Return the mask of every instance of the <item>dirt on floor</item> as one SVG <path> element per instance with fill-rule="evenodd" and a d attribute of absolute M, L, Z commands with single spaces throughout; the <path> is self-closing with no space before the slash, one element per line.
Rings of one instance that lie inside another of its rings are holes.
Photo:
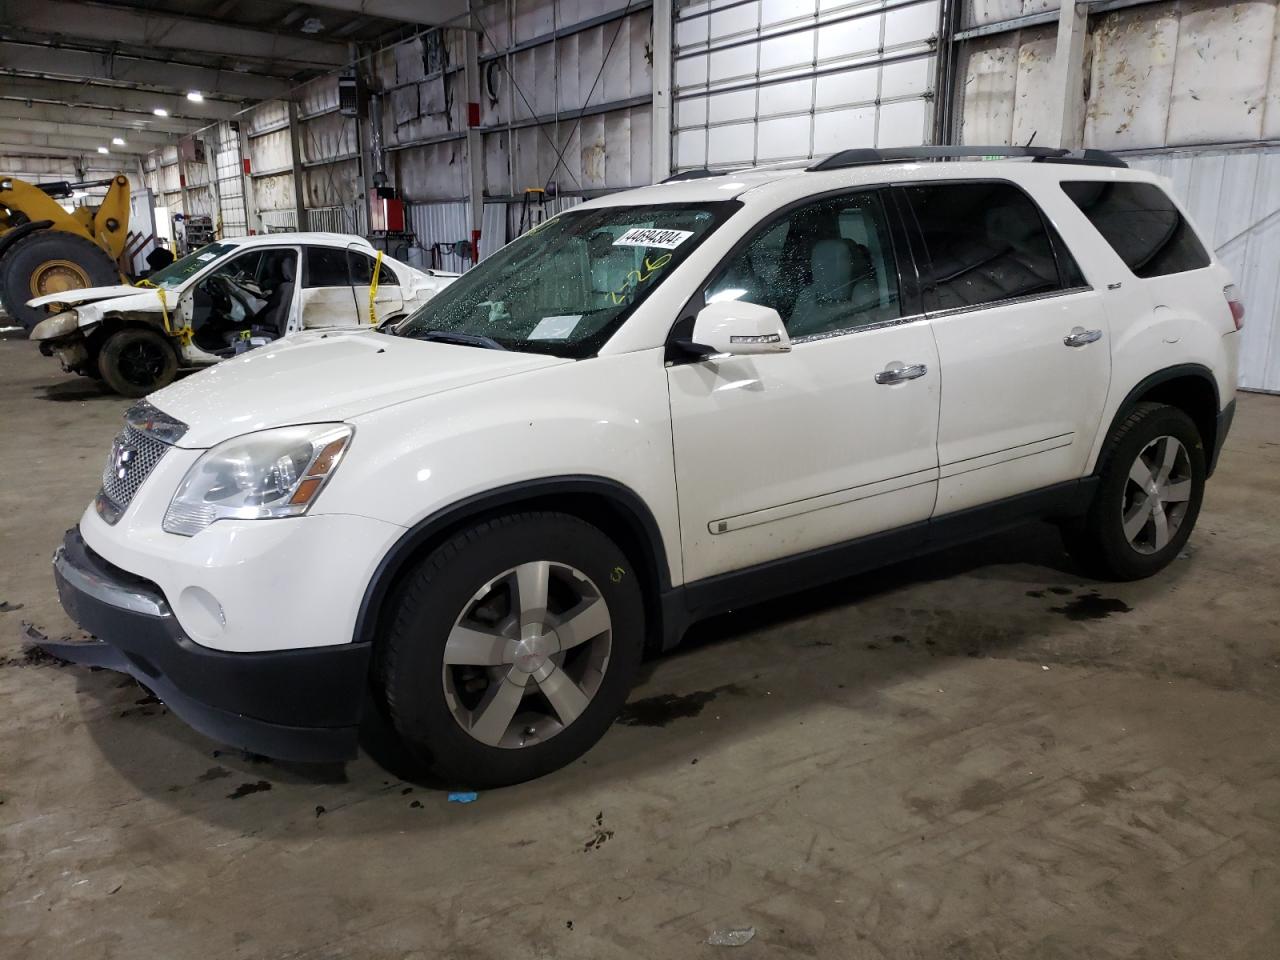
<path fill-rule="evenodd" d="M 1241 395 L 1237 420 L 1187 553 L 1156 579 L 1121 585 L 1092 582 L 1074 570 L 1050 527 L 1037 526 L 699 625 L 679 652 L 653 661 L 620 722 L 584 760 L 548 778 L 457 804 L 436 788 L 403 780 L 365 755 L 345 767 L 303 767 L 242 755 L 195 734 L 129 678 L 62 665 L 29 652 L 25 634 L 74 635 L 51 585 L 49 555 L 97 489 L 101 465 L 127 402 L 61 372 L 26 341 L 0 342 L 0 704 L 0 956 L 19 958 L 569 958 L 822 957 L 887 960 L 1018 958 L 1273 959 L 1280 955 L 1280 397 Z M 715 931 L 752 927 L 755 935 L 740 948 L 705 944 Z"/>

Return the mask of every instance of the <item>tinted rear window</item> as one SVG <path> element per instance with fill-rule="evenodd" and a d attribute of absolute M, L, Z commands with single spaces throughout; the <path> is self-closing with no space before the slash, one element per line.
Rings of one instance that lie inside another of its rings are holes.
<path fill-rule="evenodd" d="M 919 265 L 926 310 L 936 311 L 982 305 L 1075 288 L 1085 283 L 1076 265 L 1060 241 L 1055 245 L 1053 234 L 1035 203 L 1021 190 L 1006 182 L 946 182 L 907 186 L 902 189 L 918 224 L 925 248 Z"/>
<path fill-rule="evenodd" d="M 1135 275 L 1146 278 L 1199 269 L 1210 265 L 1209 257 L 1193 230 L 1163 190 L 1153 184 L 1132 182 L 1072 181 L 1062 183 L 1063 189 Z"/>

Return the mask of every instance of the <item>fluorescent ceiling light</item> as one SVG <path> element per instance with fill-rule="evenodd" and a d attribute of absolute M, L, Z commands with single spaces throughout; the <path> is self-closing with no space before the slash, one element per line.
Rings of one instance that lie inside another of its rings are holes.
<path fill-rule="evenodd" d="M 114 137 L 112 140 L 112 144 L 118 146 L 122 146 L 126 145 L 126 141 L 120 137 Z"/>
<path fill-rule="evenodd" d="M 186 94 L 188 100 L 194 102 L 203 102 L 204 99 L 202 94 L 198 91 L 191 91 Z"/>
<path fill-rule="evenodd" d="M 109 152 L 108 148 L 104 146 L 99 146 L 96 151 L 101 154 L 108 154 Z"/>
<path fill-rule="evenodd" d="M 161 117 L 165 117 L 169 115 L 167 110 L 163 108 L 157 107 L 152 111 L 155 116 Z"/>

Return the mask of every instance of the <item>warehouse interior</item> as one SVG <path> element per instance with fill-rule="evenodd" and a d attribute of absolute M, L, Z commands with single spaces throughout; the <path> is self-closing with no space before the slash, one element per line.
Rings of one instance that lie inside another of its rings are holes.
<path fill-rule="evenodd" d="M 338 234 L 378 259 L 355 296 L 359 323 L 371 313 L 382 259 L 449 282 L 480 268 L 510 243 L 578 205 L 677 178 L 797 166 L 852 148 L 974 147 L 1097 150 L 1162 179 L 1248 307 L 1239 342 L 1235 414 L 1192 537 L 1166 570 L 1149 579 L 1105 583 L 1072 559 L 1050 523 L 1035 523 L 700 621 L 676 649 L 647 657 L 623 713 L 596 747 L 559 771 L 518 785 L 463 794 L 416 771 L 388 731 L 368 721 L 357 760 L 322 765 L 279 760 L 219 743 L 185 726 L 154 691 L 112 670 L 73 668 L 38 644 L 87 636 L 58 598 L 49 557 L 100 490 L 103 457 L 133 401 L 42 356 L 19 318 L 0 316 L 0 388 L 9 427 L 0 472 L 0 860 L 0 956 L 198 958 L 670 957 L 1013 958 L 1273 958 L 1280 955 L 1280 148 L 1280 10 L 1270 0 L 773 0 L 0 0 L 0 201 L 13 180 L 39 186 L 82 223 L 127 179 L 127 234 L 105 246 L 121 283 L 146 280 L 157 249 L 180 259 L 216 242 Z M 179 388 L 223 372 L 178 373 Z"/>

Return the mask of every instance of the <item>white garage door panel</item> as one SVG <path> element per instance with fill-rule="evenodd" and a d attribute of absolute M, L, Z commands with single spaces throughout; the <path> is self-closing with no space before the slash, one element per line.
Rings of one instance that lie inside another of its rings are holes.
<path fill-rule="evenodd" d="M 812 104 L 814 96 L 814 82 L 811 78 L 766 86 L 759 89 L 759 109 L 762 116 L 807 112 Z"/>
<path fill-rule="evenodd" d="M 918 145 L 929 141 L 935 68 L 932 41 L 938 33 L 938 0 L 898 6 L 899 0 L 712 0 L 681 7 L 676 11 L 673 107 L 673 158 L 675 170 L 802 159 L 854 146 Z"/>

